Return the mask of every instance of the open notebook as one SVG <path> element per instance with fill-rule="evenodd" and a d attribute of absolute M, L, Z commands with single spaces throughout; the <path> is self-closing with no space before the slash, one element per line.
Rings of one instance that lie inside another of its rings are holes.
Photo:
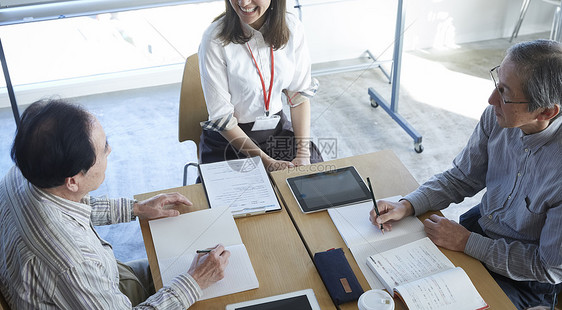
<path fill-rule="evenodd" d="M 222 243 L 231 254 L 223 279 L 203 290 L 202 300 L 252 289 L 260 287 L 258 281 L 246 249 L 241 239 L 240 235 L 229 208 L 223 207 L 202 210 L 183 214 L 179 216 L 153 220 L 149 222 L 156 254 L 164 287 L 169 284 L 175 276 L 187 272 L 198 249 L 205 249 Z"/>
<path fill-rule="evenodd" d="M 392 249 L 370 256 L 367 263 L 370 268 L 382 282 L 387 291 L 394 296 L 398 295 L 410 309 L 429 310 L 446 310 L 450 309 L 461 310 L 481 310 L 489 307 L 479 294 L 468 276 L 462 268 L 454 266 L 452 262 L 444 255 L 430 239 L 426 237 L 396 248 Z"/>
<path fill-rule="evenodd" d="M 413 216 L 405 218 L 392 224 L 392 230 L 383 234 L 378 227 L 372 224 L 369 219 L 369 214 L 373 206 L 373 201 L 345 207 L 330 209 L 328 211 L 334 223 L 351 252 L 372 289 L 386 289 L 390 294 L 398 293 L 410 309 L 484 309 L 488 307 L 477 291 L 469 278 L 462 269 L 454 266 L 449 260 L 426 235 L 423 224 L 418 218 Z M 383 199 L 389 201 L 398 201 L 402 196 L 396 196 Z"/>
<path fill-rule="evenodd" d="M 373 201 L 366 202 L 344 207 L 330 209 L 328 210 L 333 222 L 353 255 L 361 270 L 372 289 L 383 289 L 384 285 L 381 282 L 369 268 L 366 263 L 369 256 L 397 247 L 422 238 L 426 237 L 423 225 L 420 220 L 415 217 L 408 217 L 394 224 L 393 222 L 392 231 L 383 233 L 369 221 L 369 213 L 373 206 Z M 398 201 L 402 196 L 395 196 L 383 199 L 390 201 Z"/>

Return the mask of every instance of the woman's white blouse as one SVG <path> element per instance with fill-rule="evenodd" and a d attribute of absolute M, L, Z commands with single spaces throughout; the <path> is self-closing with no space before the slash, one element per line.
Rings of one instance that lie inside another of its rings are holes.
<path fill-rule="evenodd" d="M 220 29 L 221 19 L 211 24 L 204 34 L 198 52 L 202 86 L 208 111 L 210 122 L 217 122 L 234 117 L 239 123 L 255 122 L 256 117 L 265 115 L 265 110 L 263 90 L 259 75 L 246 44 L 238 44 L 230 43 L 225 46 L 218 37 Z M 303 26 L 294 15 L 287 13 L 287 22 L 290 33 L 290 38 L 286 46 L 274 51 L 274 80 L 270 102 L 270 115 L 282 111 L 282 91 L 286 90 L 290 92 L 310 93 L 311 79 L 310 57 L 305 39 Z M 244 31 L 251 34 L 249 44 L 263 77 L 267 92 L 269 88 L 271 77 L 271 64 L 270 47 L 265 43 L 262 33 L 242 23 Z"/>

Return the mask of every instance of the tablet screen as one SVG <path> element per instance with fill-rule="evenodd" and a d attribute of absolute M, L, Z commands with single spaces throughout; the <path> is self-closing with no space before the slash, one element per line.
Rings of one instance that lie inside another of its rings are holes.
<path fill-rule="evenodd" d="M 268 302 L 261 304 L 256 305 L 244 306 L 233 308 L 236 310 L 284 310 L 288 309 L 295 310 L 312 310 L 310 304 L 306 295 L 302 295 L 300 296 L 294 297 L 286 299 Z"/>
<path fill-rule="evenodd" d="M 254 300 L 246 301 L 234 304 L 230 304 L 226 306 L 226 310 L 284 310 L 288 309 L 295 310 L 320 310 L 320 307 L 312 289 L 307 289 L 298 291 L 262 298 Z"/>
<path fill-rule="evenodd" d="M 327 208 L 338 207 L 371 199 L 370 192 L 354 167 L 347 167 L 339 169 L 286 179 L 288 184 L 303 212 L 308 213 L 322 210 Z"/>

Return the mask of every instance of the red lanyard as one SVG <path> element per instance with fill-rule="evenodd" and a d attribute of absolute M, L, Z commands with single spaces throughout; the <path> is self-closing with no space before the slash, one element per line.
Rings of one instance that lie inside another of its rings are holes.
<path fill-rule="evenodd" d="M 253 61 L 257 69 L 261 82 L 263 91 L 264 99 L 265 110 L 266 116 L 269 116 L 269 106 L 271 95 L 273 83 L 274 75 L 274 60 L 273 49 L 274 48 L 270 47 L 271 62 L 271 76 L 269 88 L 269 93 L 267 94 L 266 92 L 264 80 L 259 67 L 255 59 L 251 49 L 248 43 L 246 43 L 251 55 Z"/>

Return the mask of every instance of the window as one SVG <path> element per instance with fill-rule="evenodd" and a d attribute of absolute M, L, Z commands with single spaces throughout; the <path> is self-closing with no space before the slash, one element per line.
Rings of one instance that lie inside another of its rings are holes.
<path fill-rule="evenodd" d="M 111 81 L 113 91 L 115 82 L 122 83 L 122 88 L 134 88 L 135 79 L 126 78 L 146 69 L 172 68 L 170 80 L 180 82 L 185 58 L 196 52 L 203 32 L 217 15 L 224 11 L 224 1 L 179 5 L 97 15 L 1 26 L 0 35 L 5 52 L 12 82 L 20 105 L 40 98 L 19 99 L 27 92 L 33 92 L 33 96 L 38 97 L 59 94 L 63 96 L 76 96 L 82 94 L 70 92 L 69 83 L 77 79 L 87 79 L 98 85 L 103 84 L 104 79 L 117 75 L 121 77 Z M 0 106 L 8 106 L 9 102 L 6 95 L 0 98 Z M 91 93 L 93 88 L 83 87 L 83 95 Z M 0 84 L 6 94 L 5 82 L 2 77 Z M 146 76 L 140 79 L 147 83 Z M 158 79 L 152 82 L 158 85 Z M 39 93 L 33 90 L 42 89 Z M 105 91 L 102 86 L 100 91 Z"/>

